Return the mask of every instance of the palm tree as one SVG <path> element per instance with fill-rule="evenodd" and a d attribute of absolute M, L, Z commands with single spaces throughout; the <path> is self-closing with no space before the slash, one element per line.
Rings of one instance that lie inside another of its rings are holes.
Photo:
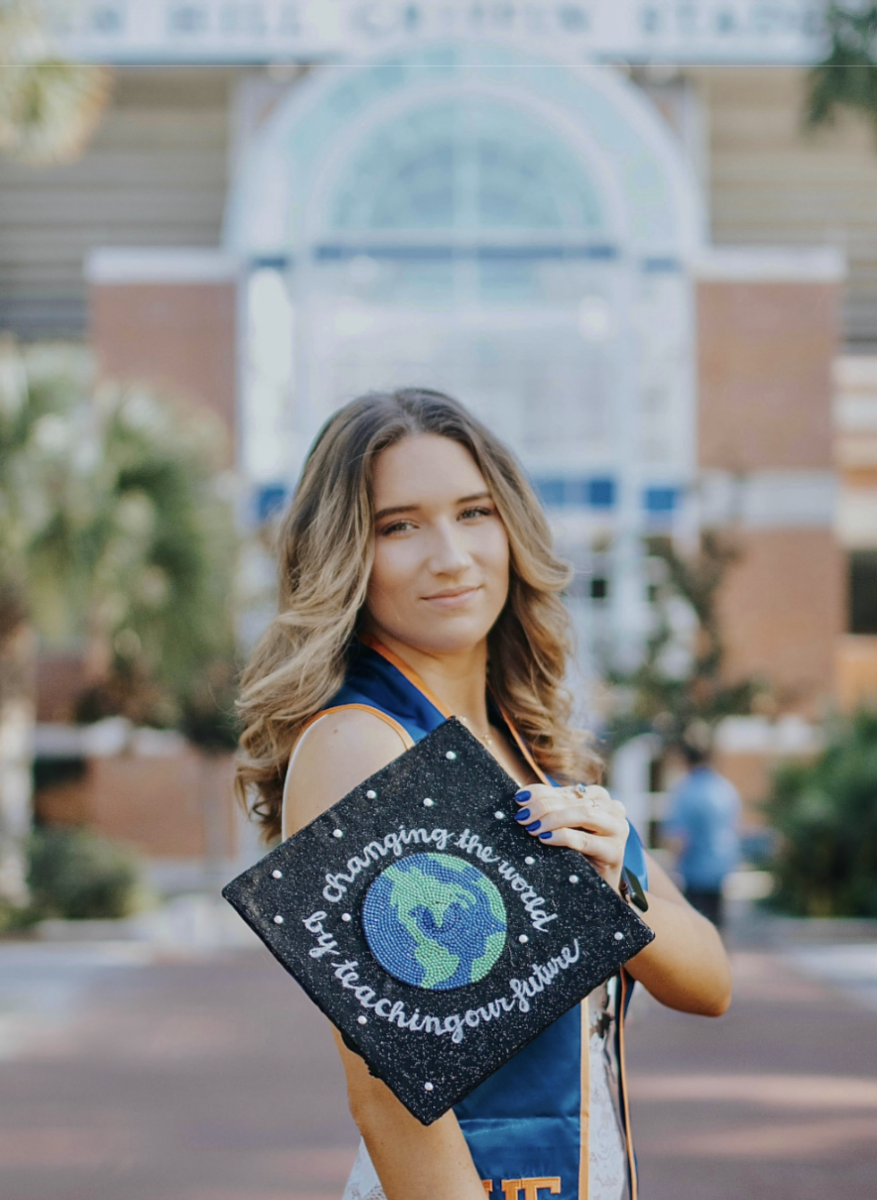
<path fill-rule="evenodd" d="M 121 714 L 139 723 L 189 726 L 205 744 L 232 739 L 227 713 L 215 713 L 220 692 L 224 701 L 233 679 L 235 534 L 230 480 L 221 472 L 223 434 L 217 418 L 186 416 L 144 391 L 108 385 L 92 393 L 86 353 L 42 347 L 23 352 L 8 342 L 0 355 L 0 896 L 20 897 L 21 836 L 27 826 L 28 796 L 22 801 L 23 773 L 29 771 L 26 731 L 33 721 L 34 630 L 45 644 L 83 644 L 91 687 L 82 700 L 82 719 Z M 25 731 L 15 747 L 5 729 Z"/>
<path fill-rule="evenodd" d="M 805 118 L 810 128 L 832 123 L 840 109 L 848 108 L 866 115 L 877 129 L 877 4 L 847 6 L 832 2 L 826 16 L 830 47 L 825 59 L 812 69 L 809 76 Z"/>
<path fill-rule="evenodd" d="M 28 575 L 32 539 L 41 523 L 41 505 L 63 509 L 48 478 L 23 491 L 20 475 L 27 457 L 23 452 L 37 428 L 50 432 L 52 412 L 39 413 L 25 378 L 23 364 L 15 355 L 4 352 L 0 370 L 0 896 L 17 905 L 26 899 L 22 845 L 30 820 L 30 739 L 34 717 L 35 632 L 30 619 Z M 0 153 L 36 165 L 65 162 L 79 155 L 95 128 L 109 96 L 111 76 L 105 68 L 64 61 L 52 45 L 36 0 L 0 0 Z M 70 476 L 66 482 L 73 492 L 81 491 Z"/>
<path fill-rule="evenodd" d="M 738 557 L 736 546 L 713 531 L 705 530 L 696 553 L 683 556 L 668 538 L 649 539 L 649 554 L 664 563 L 664 577 L 654 596 L 654 622 L 641 663 L 631 672 L 609 670 L 606 675 L 615 686 L 618 703 L 608 723 L 607 738 L 614 748 L 643 733 L 656 734 L 664 752 L 713 735 L 716 725 L 727 716 L 751 714 L 754 705 L 770 703 L 766 681 L 753 679 L 729 680 L 726 676 L 726 652 L 718 598 L 728 570 Z M 672 613 L 681 607 L 689 614 L 684 633 L 678 629 Z"/>
<path fill-rule="evenodd" d="M 80 153 L 94 130 L 109 97 L 111 76 L 105 68 L 63 60 L 55 50 L 47 33 L 42 15 L 34 0 L 0 0 L 0 152 L 36 165 L 67 161 Z"/>
<path fill-rule="evenodd" d="M 34 720 L 35 636 L 29 615 L 27 578 L 28 549 L 40 526 L 45 494 L 26 469 L 26 447 L 40 439 L 40 421 L 50 421 L 53 413 L 37 395 L 30 396 L 25 365 L 7 339 L 0 354 L 0 900 L 19 905 L 27 899 L 22 845 L 30 823 L 30 761 L 29 742 Z"/>
<path fill-rule="evenodd" d="M 18 588 L 0 580 L 0 900 L 17 906 L 26 903 L 27 893 L 24 859 L 21 849 L 30 827 L 31 777 L 30 735 L 34 721 L 33 686 L 35 655 L 35 640 Z"/>

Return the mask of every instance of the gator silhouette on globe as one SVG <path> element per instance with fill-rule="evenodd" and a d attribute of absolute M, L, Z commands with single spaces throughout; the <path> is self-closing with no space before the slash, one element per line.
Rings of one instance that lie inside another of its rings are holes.
<path fill-rule="evenodd" d="M 362 910 L 363 930 L 370 949 L 386 972 L 403 982 L 427 990 L 445 990 L 472 984 L 484 978 L 496 963 L 507 941 L 507 917 L 501 894 L 491 880 L 468 861 L 453 855 L 434 852 L 412 854 L 387 867 L 369 887 Z"/>

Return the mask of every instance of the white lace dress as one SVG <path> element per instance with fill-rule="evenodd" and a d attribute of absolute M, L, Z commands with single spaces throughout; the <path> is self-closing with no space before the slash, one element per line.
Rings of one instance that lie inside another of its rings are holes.
<path fill-rule="evenodd" d="M 609 1053 L 609 1022 L 602 1017 L 608 1012 L 608 996 L 605 984 L 588 997 L 590 1024 L 590 1093 L 589 1168 L 589 1200 L 621 1200 L 626 1187 L 627 1169 L 625 1150 L 614 1099 L 611 1078 L 612 1069 Z M 344 1193 L 343 1200 L 387 1200 L 365 1145 L 361 1140 L 356 1159 Z"/>

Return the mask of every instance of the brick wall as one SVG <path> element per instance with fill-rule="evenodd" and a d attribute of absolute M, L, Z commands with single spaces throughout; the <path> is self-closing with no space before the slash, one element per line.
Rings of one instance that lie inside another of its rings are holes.
<path fill-rule="evenodd" d="M 237 289 L 234 281 L 208 282 L 102 283 L 93 285 L 91 293 L 91 337 L 101 376 L 127 381 L 141 381 L 156 389 L 163 389 L 209 407 L 222 417 L 230 431 L 234 432 L 237 387 L 236 336 Z"/>
<path fill-rule="evenodd" d="M 850 712 L 860 705 L 877 706 L 877 635 L 848 635 L 838 640 L 836 666 L 836 688 L 839 707 L 844 711 Z"/>
<path fill-rule="evenodd" d="M 92 759 L 89 770 L 90 794 L 89 798 L 90 826 L 105 835 L 127 841 L 151 856 L 165 858 L 195 858 L 213 850 L 217 857 L 232 857 L 234 850 L 233 803 L 231 793 L 232 763 L 228 757 L 215 764 L 205 760 L 194 750 L 188 749 L 177 756 L 159 757 L 120 756 Z"/>
<path fill-rule="evenodd" d="M 846 576 L 844 555 L 829 529 L 745 530 L 734 533 L 741 550 L 740 560 L 730 568 L 720 601 L 728 653 L 727 663 L 729 678 L 760 674 L 770 679 L 783 708 L 800 709 L 816 719 L 824 713 L 824 704 L 834 689 L 836 640 L 843 633 L 846 616 Z"/>
<path fill-rule="evenodd" d="M 832 465 L 831 372 L 838 345 L 839 286 L 829 283 L 704 281 L 697 286 L 699 411 L 698 418 L 698 446 L 700 467 L 744 471 L 784 468 L 828 468 Z"/>
<path fill-rule="evenodd" d="M 698 359 L 698 447 L 701 471 L 726 474 L 739 481 L 739 495 L 750 499 L 722 519 L 741 551 L 740 561 L 730 570 L 721 600 L 728 651 L 728 676 L 761 675 L 770 680 L 782 705 L 819 718 L 834 691 L 836 642 L 846 625 L 846 562 L 834 532 L 833 492 L 832 367 L 837 354 L 842 279 L 832 277 L 831 259 L 749 253 L 716 252 L 712 270 L 697 282 Z"/>
<path fill-rule="evenodd" d="M 163 756 L 128 754 L 90 758 L 83 779 L 49 786 L 38 792 L 34 802 L 38 819 L 47 824 L 83 824 L 98 833 L 132 846 L 146 856 L 164 859 L 233 858 L 237 851 L 234 797 L 232 793 L 233 761 L 228 754 L 210 760 L 189 747 L 177 754 Z"/>

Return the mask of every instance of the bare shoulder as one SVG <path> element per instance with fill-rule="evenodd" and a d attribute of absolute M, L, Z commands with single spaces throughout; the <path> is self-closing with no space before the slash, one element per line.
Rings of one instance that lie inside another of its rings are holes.
<path fill-rule="evenodd" d="M 339 800 L 358 784 L 399 756 L 406 748 L 401 735 L 389 724 L 371 712 L 354 709 L 346 709 L 326 714 L 308 728 L 298 741 L 291 757 L 284 791 L 283 814 L 283 837 L 290 836 Z"/>

